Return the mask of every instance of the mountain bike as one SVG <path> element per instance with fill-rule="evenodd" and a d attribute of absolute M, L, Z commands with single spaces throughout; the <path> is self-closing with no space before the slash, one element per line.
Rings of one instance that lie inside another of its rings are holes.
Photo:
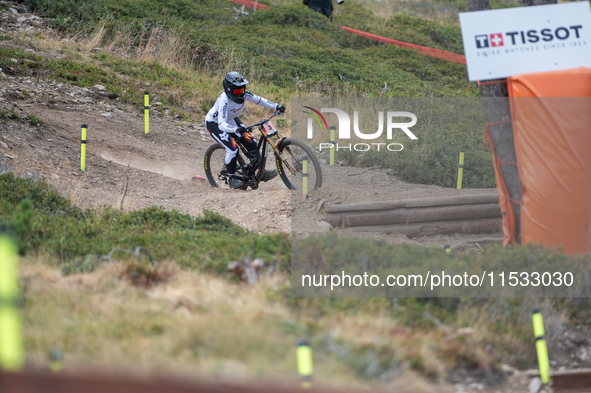
<path fill-rule="evenodd" d="M 249 153 L 236 138 L 235 140 L 240 149 L 237 158 L 237 164 L 236 177 L 245 184 L 239 189 L 245 190 L 249 187 L 257 189 L 262 179 L 267 162 L 267 155 L 270 149 L 274 152 L 277 171 L 284 184 L 291 190 L 303 190 L 303 179 L 307 178 L 308 189 L 313 189 L 322 187 L 322 171 L 317 157 L 313 150 L 303 142 L 297 139 L 283 137 L 274 126 L 270 120 L 283 112 L 277 111 L 270 117 L 250 126 L 246 127 L 249 133 L 256 129 L 260 131 L 261 135 L 257 145 L 257 150 Z M 225 162 L 226 149 L 221 145 L 217 143 L 210 146 L 206 151 L 204 159 L 205 173 L 210 184 L 214 187 L 229 188 L 228 183 L 229 178 Z M 244 157 L 251 160 L 247 163 Z M 307 166 L 307 173 L 303 172 Z"/>

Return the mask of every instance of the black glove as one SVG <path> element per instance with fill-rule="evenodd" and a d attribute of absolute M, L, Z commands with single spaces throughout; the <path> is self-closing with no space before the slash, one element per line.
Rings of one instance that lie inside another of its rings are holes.
<path fill-rule="evenodd" d="M 285 107 L 282 105 L 277 105 L 276 108 L 276 110 L 282 113 L 285 113 Z"/>
<path fill-rule="evenodd" d="M 240 138 L 244 135 L 243 134 L 247 132 L 247 129 L 245 127 L 241 126 L 235 130 L 235 133 L 236 137 Z"/>

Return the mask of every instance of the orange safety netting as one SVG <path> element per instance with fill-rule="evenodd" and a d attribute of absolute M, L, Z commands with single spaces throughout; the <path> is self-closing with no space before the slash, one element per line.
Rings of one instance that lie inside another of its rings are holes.
<path fill-rule="evenodd" d="M 502 215 L 502 230 L 504 235 L 503 244 L 504 246 L 515 243 L 516 239 L 516 219 L 513 204 L 516 201 L 510 197 L 510 194 L 501 170 L 501 164 L 513 165 L 517 165 L 516 163 L 508 162 L 500 160 L 497 155 L 494 146 L 490 132 L 490 126 L 506 123 L 510 123 L 509 121 L 507 122 L 487 123 L 484 135 L 488 140 L 490 149 L 492 153 L 494 170 L 497 187 L 499 194 L 499 203 Z"/>
<path fill-rule="evenodd" d="M 377 41 L 388 44 L 390 44 L 405 48 L 413 49 L 422 54 L 432 57 L 444 60 L 461 64 L 466 64 L 465 56 L 451 52 L 403 42 L 379 36 L 349 28 L 341 25 L 340 27 L 352 33 Z M 252 8 L 259 9 L 270 9 L 270 7 L 250 0 L 229 0 L 229 1 Z"/>
<path fill-rule="evenodd" d="M 509 78 L 508 82 L 516 156 L 521 188 L 521 239 L 523 244 L 536 243 L 557 247 L 562 246 L 568 254 L 590 253 L 591 229 L 591 68 L 579 68 L 570 70 L 524 74 Z M 508 193 L 499 186 L 499 193 L 507 200 Z"/>
<path fill-rule="evenodd" d="M 444 60 L 461 64 L 466 64 L 466 59 L 464 55 L 462 55 L 446 51 L 413 44 L 403 42 L 379 36 L 349 28 L 341 25 L 340 27 L 352 33 L 377 41 L 388 44 L 390 44 L 405 48 L 413 49 L 422 54 L 432 57 Z"/>

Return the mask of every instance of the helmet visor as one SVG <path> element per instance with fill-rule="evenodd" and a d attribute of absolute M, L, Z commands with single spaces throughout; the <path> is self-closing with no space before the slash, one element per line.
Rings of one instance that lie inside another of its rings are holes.
<path fill-rule="evenodd" d="M 240 97 L 242 97 L 243 96 L 245 92 L 245 88 L 243 87 L 239 87 L 241 88 L 236 88 L 232 89 L 233 96 L 234 95 Z"/>

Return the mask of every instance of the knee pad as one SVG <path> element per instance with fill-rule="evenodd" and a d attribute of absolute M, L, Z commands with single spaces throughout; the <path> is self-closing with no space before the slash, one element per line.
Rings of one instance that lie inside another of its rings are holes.
<path fill-rule="evenodd" d="M 236 158 L 238 152 L 238 148 L 236 148 L 231 150 L 227 148 L 226 147 L 226 152 L 225 161 L 226 165 L 230 163 L 232 160 Z"/>

